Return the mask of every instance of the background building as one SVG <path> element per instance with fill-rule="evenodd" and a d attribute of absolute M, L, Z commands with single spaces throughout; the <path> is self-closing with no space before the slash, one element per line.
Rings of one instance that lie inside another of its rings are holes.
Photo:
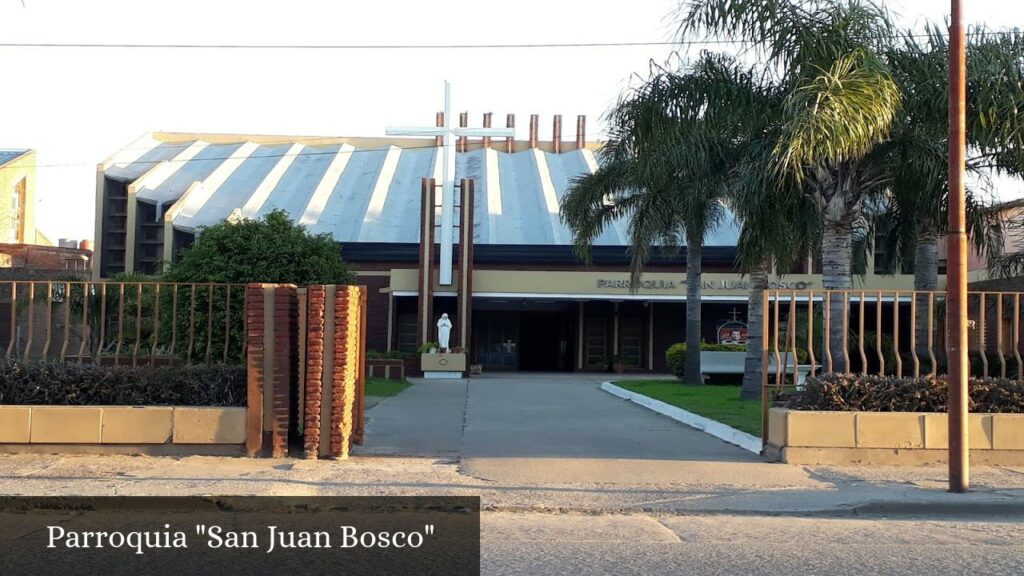
<path fill-rule="evenodd" d="M 656 256 L 635 292 L 629 286 L 628 222 L 620 220 L 595 241 L 592 264 L 584 265 L 573 252 L 571 231 L 559 219 L 559 202 L 575 178 L 595 171 L 599 144 L 585 141 L 585 120 L 580 116 L 575 141 L 561 141 L 561 118 L 554 119 L 552 140 L 540 141 L 536 118 L 531 118 L 529 140 L 459 139 L 455 177 L 475 180 L 471 211 L 473 256 L 465 267 L 458 263 L 455 283 L 442 287 L 434 276 L 423 308 L 421 259 L 422 179 L 441 175 L 441 149 L 434 138 L 329 138 L 177 133 L 155 133 L 144 136 L 97 166 L 96 278 L 129 271 L 157 273 L 206 226 L 231 218 L 253 218 L 281 208 L 313 232 L 331 234 L 342 246 L 342 256 L 357 269 L 360 283 L 370 286 L 369 349 L 415 351 L 423 341 L 424 318 L 448 313 L 456 327 L 453 342 L 460 342 L 458 312 L 459 275 L 468 274 L 472 324 L 467 330 L 471 362 L 492 369 L 576 370 L 603 368 L 614 354 L 636 369 L 664 370 L 664 349 L 685 337 L 685 250 Z M 716 342 L 723 324 L 745 320 L 748 285 L 734 265 L 739 226 L 730 219 L 705 241 L 703 327 L 706 341 Z M 820 263 L 810 258 L 784 276 L 771 278 L 773 288 L 820 289 Z M 911 275 L 882 276 L 870 257 L 863 276 L 854 277 L 857 289 L 912 289 Z"/>
<path fill-rule="evenodd" d="M 32 150 L 8 150 L 0 149 L 0 242 L 7 243 L 43 244 L 47 245 L 51 244 L 45 237 L 37 233 L 35 226 L 36 151 Z"/>

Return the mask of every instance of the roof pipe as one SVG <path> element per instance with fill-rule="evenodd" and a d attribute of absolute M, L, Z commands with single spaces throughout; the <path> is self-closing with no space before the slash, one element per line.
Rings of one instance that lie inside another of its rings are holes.
<path fill-rule="evenodd" d="M 445 115 L 443 111 L 439 111 L 436 115 L 436 119 L 435 123 L 436 127 L 444 127 L 445 123 Z M 444 145 L 443 136 L 435 136 L 435 146 L 440 147 Z"/>
<path fill-rule="evenodd" d="M 464 136 L 460 136 L 458 140 L 457 147 L 457 152 L 466 152 L 468 148 L 468 137 Z M 463 127 L 468 127 L 468 112 L 461 112 L 459 116 L 459 126 L 465 128 Z"/>
<path fill-rule="evenodd" d="M 483 113 L 483 128 L 492 128 L 492 118 L 493 114 L 491 112 Z M 490 148 L 492 139 L 490 136 L 483 136 L 483 148 Z"/>
<path fill-rule="evenodd" d="M 514 136 L 510 136 L 505 138 L 506 150 L 507 153 L 512 153 L 514 150 Z M 515 114 L 507 114 L 506 119 L 506 127 L 514 129 L 515 127 Z"/>
<path fill-rule="evenodd" d="M 577 115 L 576 134 L 576 149 L 583 149 L 586 144 L 586 115 Z"/>
<path fill-rule="evenodd" d="M 529 123 L 529 148 L 533 149 L 538 147 L 538 135 L 539 115 L 531 113 Z"/>
<path fill-rule="evenodd" d="M 562 117 L 559 113 L 553 116 L 553 125 L 552 144 L 553 152 L 557 154 L 561 153 L 562 149 Z"/>

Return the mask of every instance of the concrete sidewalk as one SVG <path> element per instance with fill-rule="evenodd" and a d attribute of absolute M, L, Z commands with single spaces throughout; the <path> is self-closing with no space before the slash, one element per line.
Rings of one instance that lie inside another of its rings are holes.
<path fill-rule="evenodd" d="M 386 400 L 368 412 L 366 444 L 354 450 L 357 455 L 424 456 L 458 459 L 462 473 L 488 481 L 543 483 L 677 484 L 695 480 L 757 478 L 759 485 L 786 486 L 801 485 L 804 479 L 794 468 L 763 463 L 758 456 L 604 392 L 599 387 L 606 374 L 528 374 L 497 374 L 465 380 L 416 380 L 414 386 L 397 396 Z"/>
<path fill-rule="evenodd" d="M 345 461 L 269 460 L 223 457 L 142 457 L 114 456 L 0 455 L 0 494 L 13 495 L 449 495 L 480 496 L 485 510 L 497 511 L 661 515 L 700 514 L 793 515 L 804 516 L 903 515 L 1024 516 L 1024 469 L 978 468 L 973 473 L 974 491 L 968 494 L 945 493 L 945 468 L 849 468 L 773 466 L 790 472 L 790 482 L 744 474 L 726 473 L 708 463 L 694 462 L 694 472 L 671 483 L 526 482 L 482 479 L 464 474 L 451 459 L 358 457 Z"/>

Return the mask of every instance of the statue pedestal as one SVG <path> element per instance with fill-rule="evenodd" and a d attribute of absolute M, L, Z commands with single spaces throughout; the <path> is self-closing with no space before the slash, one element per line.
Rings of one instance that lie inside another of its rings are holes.
<path fill-rule="evenodd" d="M 426 379 L 461 379 L 466 370 L 467 360 L 465 353 L 452 353 L 427 353 L 421 354 L 421 368 Z"/>

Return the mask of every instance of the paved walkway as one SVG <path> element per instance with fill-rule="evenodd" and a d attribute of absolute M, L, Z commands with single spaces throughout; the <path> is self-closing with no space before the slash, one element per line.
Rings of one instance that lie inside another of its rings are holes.
<path fill-rule="evenodd" d="M 462 473 L 482 479 L 517 482 L 556 483 L 591 482 L 668 484 L 690 480 L 726 479 L 741 475 L 760 475 L 759 480 L 791 485 L 798 474 L 796 469 L 762 463 L 758 456 L 604 392 L 598 386 L 608 377 L 600 374 L 519 374 L 487 375 L 467 380 L 415 380 L 415 385 L 395 397 L 387 399 L 368 412 L 366 444 L 356 450 L 356 455 L 425 456 L 459 461 Z"/>

